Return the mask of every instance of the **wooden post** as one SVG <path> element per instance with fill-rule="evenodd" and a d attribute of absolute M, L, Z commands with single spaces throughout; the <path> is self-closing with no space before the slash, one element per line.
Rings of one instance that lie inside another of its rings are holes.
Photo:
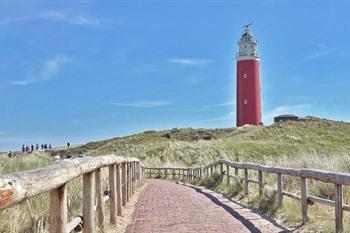
<path fill-rule="evenodd" d="M 220 176 L 223 176 L 223 163 L 220 163 Z"/>
<path fill-rule="evenodd" d="M 105 220 L 104 211 L 104 206 L 105 208 L 104 199 L 104 195 L 103 184 L 102 179 L 101 168 L 99 168 L 95 170 L 95 183 L 96 187 L 97 203 L 97 208 L 98 224 L 99 232 L 103 233 L 104 231 L 104 218 Z"/>
<path fill-rule="evenodd" d="M 50 191 L 50 233 L 67 233 L 68 229 L 67 228 L 67 193 L 66 184 L 65 184 L 60 187 Z"/>
<path fill-rule="evenodd" d="M 167 178 L 168 172 L 167 173 L 167 168 L 163 169 L 165 170 L 165 178 Z"/>
<path fill-rule="evenodd" d="M 131 163 L 129 163 L 131 162 L 127 163 L 128 169 L 128 183 L 127 181 L 128 185 L 128 190 L 127 201 L 129 202 L 131 195 Z"/>
<path fill-rule="evenodd" d="M 116 184 L 117 208 L 117 215 L 120 216 L 122 215 L 122 192 L 121 188 L 122 184 L 121 179 L 121 164 L 118 164 L 116 168 Z"/>
<path fill-rule="evenodd" d="M 258 179 L 259 185 L 258 183 L 259 189 L 259 196 L 262 196 L 263 194 L 263 186 L 264 188 L 263 179 L 263 175 L 262 171 L 258 171 Z"/>
<path fill-rule="evenodd" d="M 94 231 L 95 226 L 94 217 L 94 188 L 94 172 L 88 172 L 90 173 L 85 173 L 83 176 L 83 214 L 84 220 L 83 229 L 83 233 L 93 233 Z"/>
<path fill-rule="evenodd" d="M 126 164 L 124 163 L 121 164 L 122 173 L 121 177 L 122 179 L 121 184 L 122 182 L 122 205 L 125 206 L 127 202 L 127 181 L 126 183 L 127 177 Z"/>
<path fill-rule="evenodd" d="M 189 170 L 190 172 L 190 168 L 188 168 L 186 172 L 187 178 L 187 180 L 189 180 L 190 174 Z"/>
<path fill-rule="evenodd" d="M 227 187 L 230 183 L 230 168 L 228 164 L 226 164 L 226 168 L 227 182 Z"/>
<path fill-rule="evenodd" d="M 136 175 L 135 170 L 136 167 L 135 166 L 136 162 L 132 162 L 131 167 L 132 165 L 132 194 L 134 194 L 135 190 L 135 173 Z"/>
<path fill-rule="evenodd" d="M 235 168 L 235 176 L 237 176 L 238 178 L 239 173 L 239 169 L 237 168 Z"/>
<path fill-rule="evenodd" d="M 129 178 L 128 176 L 129 182 L 129 197 L 128 201 L 130 199 L 132 191 L 132 162 L 130 162 L 128 163 L 129 167 Z"/>
<path fill-rule="evenodd" d="M 132 196 L 133 190 L 133 177 L 134 179 L 133 175 L 134 171 L 133 166 L 133 162 L 131 162 L 130 165 L 130 197 Z"/>
<path fill-rule="evenodd" d="M 338 184 L 335 184 L 335 195 L 336 193 L 335 200 L 335 218 L 336 232 L 338 233 L 343 232 L 343 190 L 342 185 Z"/>
<path fill-rule="evenodd" d="M 110 200 L 110 223 L 114 225 L 118 224 L 117 223 L 117 204 L 116 185 L 116 165 L 114 164 L 110 166 L 109 167 L 109 181 L 110 197 L 109 202 Z M 83 219 L 85 220 L 85 218 Z M 85 221 L 83 222 L 85 223 Z"/>
<path fill-rule="evenodd" d="M 282 175 L 279 173 L 277 173 L 277 202 L 278 208 L 281 208 L 282 207 L 283 199 L 283 188 Z"/>
<path fill-rule="evenodd" d="M 244 169 L 244 191 L 245 195 L 248 195 L 249 194 L 248 187 L 249 189 L 248 176 L 248 171 L 245 167 Z"/>
<path fill-rule="evenodd" d="M 127 170 L 127 177 L 126 181 L 127 193 L 126 198 L 127 202 L 129 201 L 130 187 L 130 165 L 127 161 L 126 165 L 127 169 L 126 172 Z"/>
<path fill-rule="evenodd" d="M 172 169 L 172 176 L 174 180 L 175 177 L 175 169 Z"/>
<path fill-rule="evenodd" d="M 303 177 L 301 179 L 301 199 L 302 215 L 302 219 L 305 224 L 308 220 L 308 196 L 307 183 L 307 179 Z"/>
<path fill-rule="evenodd" d="M 141 179 L 141 167 L 140 162 L 137 163 L 138 175 L 138 188 L 140 188 L 142 184 Z"/>

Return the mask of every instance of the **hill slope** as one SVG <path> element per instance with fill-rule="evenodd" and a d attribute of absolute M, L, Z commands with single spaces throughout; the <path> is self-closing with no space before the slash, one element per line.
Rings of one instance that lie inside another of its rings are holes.
<path fill-rule="evenodd" d="M 163 131 L 148 131 L 130 136 L 89 143 L 71 149 L 72 153 L 76 154 L 83 150 L 90 155 L 97 155 L 113 153 L 124 156 L 137 156 L 148 166 L 189 166 L 209 163 L 214 160 L 225 158 L 236 161 L 244 161 L 279 164 L 287 166 L 301 166 L 306 167 L 310 165 L 314 167 L 319 165 L 329 170 L 334 170 L 334 167 L 324 167 L 328 165 L 311 160 L 329 159 L 335 156 L 344 158 L 348 158 L 350 147 L 350 124 L 348 123 L 315 118 L 310 118 L 305 121 L 291 122 L 282 122 L 268 126 L 247 126 L 239 128 L 217 129 L 175 129 Z M 62 150 L 53 152 L 63 154 L 67 152 Z M 350 171 L 350 164 L 349 169 L 345 167 L 340 170 Z M 289 162 L 285 165 L 283 161 Z M 300 160 L 304 161 L 301 165 Z"/>

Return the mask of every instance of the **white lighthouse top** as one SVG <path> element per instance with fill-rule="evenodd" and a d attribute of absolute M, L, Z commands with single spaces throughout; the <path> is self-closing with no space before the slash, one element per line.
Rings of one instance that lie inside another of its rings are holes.
<path fill-rule="evenodd" d="M 237 60 L 259 60 L 260 57 L 258 51 L 257 41 L 255 35 L 251 32 L 250 28 L 249 28 L 251 24 L 247 24 L 249 25 L 244 26 L 244 31 L 238 43 L 239 47 L 239 51 L 237 54 Z"/>

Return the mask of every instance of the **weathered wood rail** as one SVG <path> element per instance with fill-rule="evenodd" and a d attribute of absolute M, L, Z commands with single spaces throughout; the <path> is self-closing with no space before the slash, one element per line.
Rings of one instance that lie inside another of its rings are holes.
<path fill-rule="evenodd" d="M 50 233 L 68 233 L 74 230 L 81 230 L 85 233 L 93 233 L 95 230 L 95 212 L 97 212 L 97 223 L 99 232 L 104 232 L 105 224 L 105 202 L 110 201 L 110 224 L 117 225 L 117 215 L 121 216 L 122 211 L 122 207 L 126 205 L 134 191 L 141 186 L 144 180 L 144 167 L 138 159 L 121 157 L 113 155 L 108 155 L 104 156 L 80 158 L 60 161 L 50 166 L 27 171 L 6 174 L 0 176 L 0 211 L 20 203 L 27 199 L 46 192 L 50 192 Z M 67 183 L 72 180 L 83 175 L 83 199 L 82 201 L 83 211 L 82 215 L 75 218 L 68 222 L 67 197 Z M 109 190 L 104 192 L 101 169 L 108 166 Z"/>
<path fill-rule="evenodd" d="M 335 228 L 336 232 L 343 232 L 343 211 L 350 211 L 350 205 L 346 205 L 343 200 L 343 186 L 350 186 L 350 174 L 325 171 L 313 169 L 299 169 L 279 167 L 266 166 L 258 164 L 233 162 L 228 160 L 220 160 L 203 167 L 181 168 L 166 168 L 146 167 L 145 170 L 146 174 L 151 175 L 162 175 L 166 177 L 170 176 L 173 178 L 182 178 L 190 180 L 198 179 L 210 176 L 212 174 L 219 169 L 220 174 L 227 177 L 227 185 L 230 185 L 230 178 L 240 179 L 243 183 L 244 194 L 249 196 L 249 183 L 253 183 L 258 185 L 259 195 L 263 195 L 263 189 L 270 189 L 277 193 L 277 204 L 279 208 L 282 207 L 284 196 L 294 199 L 300 202 L 302 219 L 304 223 L 309 220 L 308 209 L 309 205 L 313 205 L 316 203 L 330 206 L 335 208 Z M 316 180 L 328 183 L 334 184 L 335 200 L 326 199 L 314 196 L 308 194 L 308 179 Z M 292 176 L 300 178 L 300 196 L 283 190 L 283 176 Z M 268 187 L 264 181 L 263 173 L 276 175 L 275 182 L 277 187 Z M 249 179 L 249 171 L 257 172 L 257 176 L 258 180 Z M 239 176 L 239 171 L 243 172 L 243 176 Z"/>

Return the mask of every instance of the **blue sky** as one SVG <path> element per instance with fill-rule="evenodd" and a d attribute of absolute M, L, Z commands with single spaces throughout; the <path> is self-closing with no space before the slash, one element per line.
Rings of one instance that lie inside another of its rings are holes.
<path fill-rule="evenodd" d="M 253 23 L 253 31 L 258 38 L 261 57 L 263 108 L 264 124 L 271 124 L 274 115 L 285 113 L 316 116 L 346 121 L 350 121 L 350 79 L 349 75 L 350 59 L 350 21 L 348 17 L 350 1 L 273 1 L 178 1 L 60 1 L 1 1 L 0 6 L 0 150 L 18 149 L 23 144 L 42 143 L 65 144 L 69 139 L 73 144 L 125 135 L 149 129 L 163 129 L 177 127 L 231 127 L 235 125 L 235 54 L 237 50 L 237 42 L 242 32 L 242 25 Z"/>

